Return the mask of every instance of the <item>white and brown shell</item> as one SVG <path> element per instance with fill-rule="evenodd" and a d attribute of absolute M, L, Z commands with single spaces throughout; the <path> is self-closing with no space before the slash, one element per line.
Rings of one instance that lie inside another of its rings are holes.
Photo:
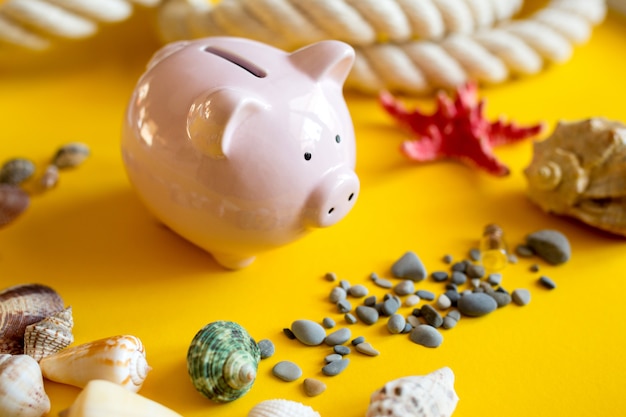
<path fill-rule="evenodd" d="M 572 217 L 594 227 L 613 233 L 626 236 L 626 126 L 620 122 L 607 120 L 603 118 L 593 118 L 575 122 L 560 122 L 549 137 L 534 144 L 532 161 L 524 171 L 528 184 L 528 197 L 543 210 L 550 213 Z"/>
<path fill-rule="evenodd" d="M 150 369 L 146 361 L 145 350 L 143 345 L 139 338 L 131 335 L 120 335 L 75 346 L 69 347 L 41 359 L 40 366 L 44 377 L 53 381 L 84 388 L 91 380 L 100 379 L 116 383 L 131 391 L 135 392 L 140 389 Z"/>
<path fill-rule="evenodd" d="M 7 417 L 40 417 L 50 411 L 50 400 L 45 392 L 43 380 L 38 363 L 32 358 L 26 355 L 20 355 L 0 354 L 0 416 Z"/>
<path fill-rule="evenodd" d="M 30 198 L 28 194 L 17 185 L 5 184 L 0 184 L 0 228 L 11 223 L 23 213 L 30 206 Z"/>
<path fill-rule="evenodd" d="M 61 296 L 52 288 L 39 284 L 24 284 L 8 288 L 0 292 L 0 353 L 19 354 L 23 353 L 23 342 L 26 327 L 41 320 L 64 310 L 64 305 Z"/>
<path fill-rule="evenodd" d="M 455 409 L 458 401 L 458 397 L 454 389 L 454 374 L 450 368 L 444 367 L 424 376 L 408 376 L 388 382 L 380 389 L 371 394 L 370 404 L 365 417 L 450 417 Z"/>
<path fill-rule="evenodd" d="M 260 402 L 251 409 L 246 417 L 320 417 L 320 414 L 311 407 L 298 402 L 284 399 L 273 399 Z"/>
<path fill-rule="evenodd" d="M 64 310 L 26 327 L 24 338 L 24 353 L 39 361 L 43 358 L 59 351 L 73 343 L 74 339 L 72 331 L 73 327 L 73 319 L 71 306 Z"/>

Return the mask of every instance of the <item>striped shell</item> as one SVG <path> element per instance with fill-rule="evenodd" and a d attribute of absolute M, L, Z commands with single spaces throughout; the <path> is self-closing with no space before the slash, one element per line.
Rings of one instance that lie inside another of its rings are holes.
<path fill-rule="evenodd" d="M 146 361 L 144 348 L 142 343 L 137 337 L 129 335 L 120 335 L 76 346 L 66 348 L 58 352 L 41 359 L 40 366 L 44 377 L 53 381 L 84 388 L 90 380 L 101 379 L 116 383 L 131 391 L 135 392 L 140 389 L 150 369 Z"/>
<path fill-rule="evenodd" d="M 295 401 L 280 399 L 270 400 L 262 401 L 251 409 L 247 416 L 248 417 L 320 417 L 320 414 L 311 407 Z"/>
<path fill-rule="evenodd" d="M 458 397 L 454 390 L 454 374 L 450 368 L 444 367 L 424 376 L 410 376 L 391 381 L 383 387 L 372 394 L 366 417 L 450 417 L 455 409 L 458 401 Z"/>
<path fill-rule="evenodd" d="M 50 411 L 50 401 L 44 390 L 44 384 L 40 369 L 36 361 L 32 358 L 26 355 L 18 355 L 0 354 L 0 416 L 7 417 L 40 417 Z"/>
<path fill-rule="evenodd" d="M 30 204 L 30 198 L 27 193 L 17 186 L 8 184 L 0 184 L 0 227 L 10 224 L 12 222 L 28 208 Z"/>
<path fill-rule="evenodd" d="M 24 353 L 39 361 L 43 358 L 59 351 L 73 343 L 74 339 L 72 331 L 73 325 L 72 309 L 69 307 L 64 310 L 26 327 L 24 338 Z"/>
<path fill-rule="evenodd" d="M 208 398 L 216 402 L 230 402 L 240 397 L 248 392 L 254 383 L 260 359 L 260 351 L 254 339 L 249 335 L 245 329 L 236 323 L 227 321 L 217 321 L 207 325 L 196 334 L 190 345 L 187 356 L 188 371 L 193 384 L 198 391 Z"/>
<path fill-rule="evenodd" d="M 64 306 L 63 301 L 59 294 L 51 288 L 40 284 L 24 284 L 5 289 L 0 294 L 0 353 L 23 354 L 23 341 L 26 327 L 63 310 Z"/>
<path fill-rule="evenodd" d="M 73 168 L 83 163 L 90 154 L 90 150 L 87 145 L 79 142 L 73 142 L 62 146 L 55 153 L 52 163 L 60 169 Z"/>
<path fill-rule="evenodd" d="M 0 183 L 14 185 L 18 185 L 31 177 L 35 171 L 35 164 L 30 160 L 23 158 L 16 158 L 6 161 L 0 168 Z"/>

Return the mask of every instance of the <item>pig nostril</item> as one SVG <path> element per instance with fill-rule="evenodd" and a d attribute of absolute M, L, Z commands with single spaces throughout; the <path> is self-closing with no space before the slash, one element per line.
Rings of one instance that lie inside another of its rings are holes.
<path fill-rule="evenodd" d="M 354 195 L 354 193 L 351 193 L 348 199 L 348 201 L 351 201 L 353 199 Z"/>
<path fill-rule="evenodd" d="M 334 207 L 332 207 L 328 212 L 329 216 L 334 210 Z"/>

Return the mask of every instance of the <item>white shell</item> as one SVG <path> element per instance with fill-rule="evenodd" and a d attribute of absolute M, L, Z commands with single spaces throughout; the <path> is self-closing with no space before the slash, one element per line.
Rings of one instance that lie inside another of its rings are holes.
<path fill-rule="evenodd" d="M 72 331 L 73 323 L 72 309 L 69 307 L 64 310 L 26 327 L 24 337 L 24 353 L 39 361 L 44 357 L 57 352 L 70 345 L 74 339 Z"/>
<path fill-rule="evenodd" d="M 105 416 L 126 417 L 182 417 L 181 415 L 156 402 L 123 388 L 117 384 L 108 381 L 100 380 L 94 380 L 89 382 L 70 407 L 70 408 L 59 413 L 61 417 L 101 417 Z"/>
<path fill-rule="evenodd" d="M 127 389 L 135 392 L 140 389 L 150 369 L 146 361 L 144 346 L 137 337 L 129 335 L 120 335 L 68 348 L 43 358 L 40 362 L 41 369 L 45 378 L 58 382 L 84 388 L 90 380 L 101 379 L 116 383 Z"/>
<path fill-rule="evenodd" d="M 366 417 L 448 417 L 452 415 L 459 398 L 454 390 L 454 374 L 450 368 L 444 367 L 425 376 L 410 376 L 391 381 L 372 394 Z"/>
<path fill-rule="evenodd" d="M 247 417 L 320 417 L 319 413 L 310 407 L 298 402 L 282 399 L 275 399 L 271 400 L 267 400 L 259 403 L 250 410 Z"/>
<path fill-rule="evenodd" d="M 39 417 L 49 412 L 50 408 L 50 401 L 44 390 L 43 380 L 38 363 L 32 357 L 25 355 L 20 355 L 0 354 L 0 416 L 7 417 Z"/>

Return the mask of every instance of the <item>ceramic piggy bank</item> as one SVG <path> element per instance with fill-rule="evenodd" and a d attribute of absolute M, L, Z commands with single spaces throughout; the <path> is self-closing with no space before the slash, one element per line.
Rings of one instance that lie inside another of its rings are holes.
<path fill-rule="evenodd" d="M 169 44 L 154 55 L 134 90 L 126 113 L 122 142 L 123 160 L 130 180 L 140 197 L 160 221 L 179 234 L 212 254 L 219 264 L 234 270 L 249 265 L 258 253 L 292 242 L 313 228 L 330 226 L 342 219 L 352 208 L 359 193 L 359 181 L 354 171 L 356 155 L 353 126 L 342 92 L 343 84 L 353 64 L 354 52 L 350 46 L 337 41 L 323 41 L 289 53 L 255 41 L 226 37 L 215 37 Z"/>

